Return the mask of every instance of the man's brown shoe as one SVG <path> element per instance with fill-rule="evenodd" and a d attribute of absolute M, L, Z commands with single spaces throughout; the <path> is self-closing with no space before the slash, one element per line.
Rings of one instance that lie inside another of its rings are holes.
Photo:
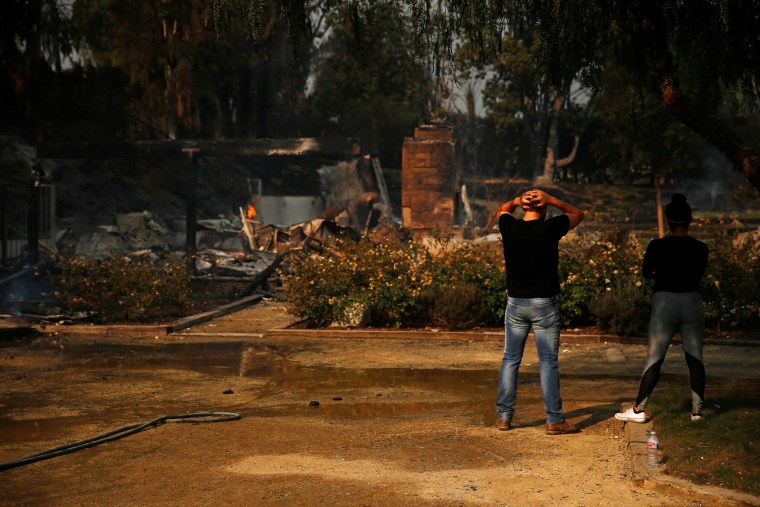
<path fill-rule="evenodd" d="M 564 421 L 565 422 L 554 424 L 546 424 L 546 433 L 549 435 L 554 435 L 576 433 L 580 432 L 580 428 L 574 425 L 572 425 Z"/>
<path fill-rule="evenodd" d="M 511 421 L 507 421 L 499 419 L 497 419 L 496 424 L 497 427 L 499 431 L 506 431 L 511 429 Z"/>

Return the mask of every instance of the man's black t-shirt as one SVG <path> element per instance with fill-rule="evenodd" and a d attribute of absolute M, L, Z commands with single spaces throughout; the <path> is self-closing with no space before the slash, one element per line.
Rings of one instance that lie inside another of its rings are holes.
<path fill-rule="evenodd" d="M 652 240 L 647 247 L 643 262 L 642 270 L 645 278 L 654 278 L 653 292 L 663 291 L 676 292 L 684 292 L 699 291 L 700 280 L 704 273 L 708 262 L 708 248 L 706 244 L 690 236 L 670 236 Z"/>
<path fill-rule="evenodd" d="M 570 221 L 567 215 L 562 215 L 543 220 L 520 221 L 507 212 L 499 216 L 499 228 L 502 236 L 506 270 L 508 295 L 512 297 L 525 298 L 540 298 L 553 297 L 559 294 L 560 290 L 558 275 L 558 261 L 559 257 L 558 242 L 569 231 Z"/>

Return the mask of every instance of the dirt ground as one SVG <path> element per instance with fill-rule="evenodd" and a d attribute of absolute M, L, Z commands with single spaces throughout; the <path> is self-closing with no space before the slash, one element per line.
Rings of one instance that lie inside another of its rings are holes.
<path fill-rule="evenodd" d="M 504 433 L 494 429 L 494 401 L 502 344 L 498 341 L 449 341 L 358 339 L 271 338 L 265 332 L 291 321 L 281 302 L 264 301 L 248 309 L 174 335 L 133 337 L 53 335 L 0 341 L 0 463 L 164 415 L 214 411 L 240 413 L 238 421 L 194 424 L 168 424 L 92 448 L 0 472 L 0 505 L 368 505 L 641 506 L 700 505 L 653 491 L 639 489 L 632 484 L 630 459 L 623 427 L 611 417 L 623 401 L 632 399 L 645 352 L 641 345 L 562 345 L 561 350 L 562 392 L 567 419 L 583 428 L 579 435 L 546 436 L 534 346 L 529 342 L 521 371 L 516 428 Z M 682 359 L 673 353 L 663 381 L 684 382 Z M 757 357 L 749 357 L 747 367 L 757 368 Z M 730 380 L 732 370 L 729 364 L 721 374 Z"/>

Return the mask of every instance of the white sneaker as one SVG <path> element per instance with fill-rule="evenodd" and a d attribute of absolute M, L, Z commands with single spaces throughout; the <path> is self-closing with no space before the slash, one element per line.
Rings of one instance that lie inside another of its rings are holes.
<path fill-rule="evenodd" d="M 646 415 L 644 411 L 638 413 L 634 412 L 633 407 L 632 407 L 621 413 L 615 413 L 615 419 L 626 422 L 633 422 L 642 423 L 646 422 Z"/>
<path fill-rule="evenodd" d="M 701 421 L 702 419 L 702 414 L 700 413 L 691 413 L 690 418 L 691 416 L 691 421 Z"/>

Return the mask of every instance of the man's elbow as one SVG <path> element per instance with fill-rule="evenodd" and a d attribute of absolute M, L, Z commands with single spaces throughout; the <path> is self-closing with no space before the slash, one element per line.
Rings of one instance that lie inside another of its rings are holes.
<path fill-rule="evenodd" d="M 568 215 L 570 220 L 570 229 L 574 229 L 576 227 L 581 223 L 585 216 L 584 212 L 580 211 L 579 212 L 570 214 Z"/>

